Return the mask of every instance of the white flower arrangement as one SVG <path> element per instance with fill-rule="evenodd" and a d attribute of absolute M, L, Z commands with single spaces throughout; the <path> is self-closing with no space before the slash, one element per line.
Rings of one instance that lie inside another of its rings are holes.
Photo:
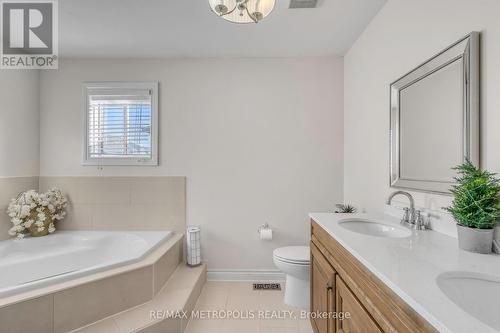
<path fill-rule="evenodd" d="M 66 214 L 67 200 L 59 188 L 51 188 L 48 192 L 40 194 L 33 190 L 20 193 L 16 198 L 12 199 L 7 209 L 7 212 L 14 226 L 9 231 L 9 235 L 22 239 L 28 234 L 35 236 L 41 236 L 52 233 L 56 230 L 55 226 L 55 222 L 64 218 Z"/>

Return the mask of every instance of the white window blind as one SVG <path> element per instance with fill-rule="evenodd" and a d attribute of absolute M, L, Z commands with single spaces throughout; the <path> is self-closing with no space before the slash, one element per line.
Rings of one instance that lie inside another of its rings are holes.
<path fill-rule="evenodd" d="M 156 137 L 155 133 L 156 123 L 154 108 L 156 108 L 154 87 L 133 87 L 133 83 L 116 83 L 114 87 L 86 87 L 87 102 L 86 109 L 86 158 L 87 164 L 108 164 L 119 165 L 142 164 L 155 164 L 156 152 Z"/>

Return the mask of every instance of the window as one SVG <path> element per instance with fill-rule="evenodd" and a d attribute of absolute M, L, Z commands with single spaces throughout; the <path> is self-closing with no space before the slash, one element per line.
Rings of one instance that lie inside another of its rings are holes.
<path fill-rule="evenodd" d="M 158 82 L 91 82 L 84 84 L 85 112 L 84 165 L 158 165 L 158 156 L 157 152 L 158 142 L 158 100 L 157 96 Z"/>

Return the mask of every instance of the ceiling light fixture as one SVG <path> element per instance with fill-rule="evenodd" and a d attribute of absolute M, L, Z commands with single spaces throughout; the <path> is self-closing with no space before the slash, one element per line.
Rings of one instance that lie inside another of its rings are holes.
<path fill-rule="evenodd" d="M 275 7 L 275 0 L 208 0 L 211 8 L 214 13 L 226 20 L 235 23 L 257 23 L 269 15 Z"/>

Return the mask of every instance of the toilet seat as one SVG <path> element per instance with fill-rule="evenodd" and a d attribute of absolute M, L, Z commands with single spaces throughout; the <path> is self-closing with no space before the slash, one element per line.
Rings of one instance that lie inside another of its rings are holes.
<path fill-rule="evenodd" d="M 309 246 L 290 246 L 286 247 L 278 248 L 273 251 L 273 257 L 279 261 L 296 265 L 309 265 L 310 261 Z"/>
<path fill-rule="evenodd" d="M 307 310 L 310 308 L 310 255 L 308 246 L 291 246 L 274 249 L 273 253 L 273 262 L 278 269 L 285 274 L 286 278 L 285 289 L 284 302 L 289 306 L 296 308 Z"/>

